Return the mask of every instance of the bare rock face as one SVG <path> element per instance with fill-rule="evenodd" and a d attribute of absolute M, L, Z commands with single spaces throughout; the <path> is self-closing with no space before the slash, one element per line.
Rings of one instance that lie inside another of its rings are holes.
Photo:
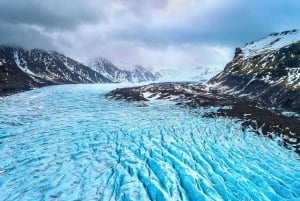
<path fill-rule="evenodd" d="M 235 53 L 234 58 L 239 58 L 237 57 L 243 53 L 241 48 L 239 47 L 238 46 L 235 50 Z"/>

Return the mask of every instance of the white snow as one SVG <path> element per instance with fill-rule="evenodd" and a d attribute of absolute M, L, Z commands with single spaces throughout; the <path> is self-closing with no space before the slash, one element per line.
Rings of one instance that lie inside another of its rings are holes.
<path fill-rule="evenodd" d="M 72 64 L 68 62 L 68 59 L 63 59 L 65 60 L 61 60 L 66 67 L 73 72 L 74 70 L 74 66 L 72 65 L 70 65 Z"/>
<path fill-rule="evenodd" d="M 150 92 L 145 92 L 142 94 L 144 98 L 148 98 L 152 95 L 154 94 Z"/>
<path fill-rule="evenodd" d="M 17 51 L 15 51 L 14 54 L 14 58 L 17 65 L 19 69 L 20 69 L 27 74 L 34 76 L 38 76 L 34 73 L 29 69 L 28 68 L 27 63 L 24 59 L 19 57 L 19 55 Z"/>

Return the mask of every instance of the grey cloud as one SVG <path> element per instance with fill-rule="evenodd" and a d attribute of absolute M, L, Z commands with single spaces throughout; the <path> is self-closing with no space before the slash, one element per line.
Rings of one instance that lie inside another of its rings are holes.
<path fill-rule="evenodd" d="M 0 22 L 0 44 L 5 45 L 22 46 L 22 47 L 30 49 L 35 48 L 54 49 L 55 47 L 53 44 L 52 39 L 33 27 L 26 25 L 22 25 L 16 26 L 12 24 L 8 23 Z"/>
<path fill-rule="evenodd" d="M 221 44 L 233 46 L 240 45 L 263 36 L 271 32 L 297 28 L 300 28 L 300 22 L 296 19 L 300 19 L 300 2 L 296 0 L 289 0 L 285 1 L 273 0 L 249 1 L 243 0 L 229 0 L 225 3 L 217 0 L 219 5 L 215 5 L 206 16 L 196 10 L 195 13 L 187 11 L 186 15 L 181 18 L 176 18 L 169 20 L 167 24 L 153 23 L 146 23 L 142 21 L 138 21 L 130 26 L 121 26 L 116 28 L 113 37 L 120 39 L 136 41 L 153 45 L 168 45 L 192 43 L 195 44 Z M 201 11 L 202 3 L 197 5 Z M 162 20 L 158 17 L 157 21 Z"/>
<path fill-rule="evenodd" d="M 76 0 L 53 0 L 49 1 L 43 0 L 23 0 L 19 1 L 9 0 L 0 0 L 0 20 L 4 22 L 9 23 L 16 24 L 37 25 L 47 29 L 70 29 L 84 23 L 94 23 L 105 17 L 103 10 L 100 3 L 95 1 L 89 0 L 84 1 Z"/>
<path fill-rule="evenodd" d="M 143 0 L 142 2 L 139 0 L 125 0 L 127 1 L 121 0 L 115 0 L 115 2 L 117 2 L 122 5 L 125 10 L 125 11 L 130 12 L 136 15 L 137 16 L 142 17 L 150 14 L 150 16 L 152 12 L 156 10 L 162 10 L 167 6 L 168 2 L 168 0 Z"/>

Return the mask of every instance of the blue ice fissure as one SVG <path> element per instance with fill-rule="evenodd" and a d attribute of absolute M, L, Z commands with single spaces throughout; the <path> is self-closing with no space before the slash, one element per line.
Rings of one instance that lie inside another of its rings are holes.
<path fill-rule="evenodd" d="M 177 107 L 174 103 L 165 101 L 150 101 L 147 107 L 138 107 L 133 103 L 105 99 L 103 94 L 118 85 L 71 85 L 48 87 L 27 92 L 0 99 L 0 200 L 135 200 L 300 200 L 300 161 L 297 155 L 267 138 L 254 134 L 250 130 L 242 131 L 240 123 L 229 119 L 222 118 L 208 119 L 201 116 L 204 109 L 197 109 L 197 114 L 190 109 Z"/>

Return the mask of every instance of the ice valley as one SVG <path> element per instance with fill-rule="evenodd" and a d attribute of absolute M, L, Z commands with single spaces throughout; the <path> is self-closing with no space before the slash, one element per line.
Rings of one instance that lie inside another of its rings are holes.
<path fill-rule="evenodd" d="M 101 84 L 97 85 L 70 85 L 46 87 L 0 99 L 0 200 L 158 200 L 300 200 L 300 163 L 299 156 L 281 146 L 276 142 L 247 130 L 242 132 L 240 121 L 221 117 L 213 119 L 201 117 L 201 113 L 217 108 L 199 109 L 191 109 L 181 108 L 168 101 L 152 101 L 146 106 L 105 99 L 104 94 L 117 86 Z"/>

